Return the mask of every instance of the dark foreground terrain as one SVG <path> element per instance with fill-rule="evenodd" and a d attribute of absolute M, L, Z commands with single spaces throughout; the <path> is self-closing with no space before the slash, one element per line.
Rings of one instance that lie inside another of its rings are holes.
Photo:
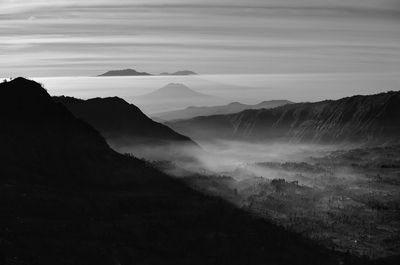
<path fill-rule="evenodd" d="M 329 250 L 284 229 L 249 214 L 220 199 L 193 191 L 182 183 L 160 172 L 141 160 L 119 154 L 110 149 L 100 134 L 89 125 L 76 118 L 62 105 L 54 102 L 44 89 L 37 83 L 21 78 L 0 85 L 0 210 L 0 264 L 200 264 L 367 264 L 365 260 Z"/>

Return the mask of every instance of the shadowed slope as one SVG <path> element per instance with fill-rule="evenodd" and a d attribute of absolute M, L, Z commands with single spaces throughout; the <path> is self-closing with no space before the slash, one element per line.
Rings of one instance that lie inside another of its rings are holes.
<path fill-rule="evenodd" d="M 273 100 L 269 101 L 264 101 L 258 104 L 252 105 L 244 104 L 237 102 L 233 102 L 227 105 L 215 106 L 206 107 L 208 106 L 197 107 L 195 106 L 188 107 L 184 109 L 166 112 L 158 113 L 153 114 L 152 117 L 155 117 L 161 120 L 168 121 L 193 118 L 199 116 L 208 116 L 215 115 L 230 114 L 235 113 L 249 109 L 268 109 L 277 107 L 288 104 L 292 104 L 292 102 L 285 100 Z"/>
<path fill-rule="evenodd" d="M 67 107 L 74 115 L 90 124 L 100 131 L 107 140 L 114 141 L 120 138 L 128 138 L 132 143 L 155 144 L 153 145 L 174 142 L 180 142 L 195 145 L 195 143 L 185 136 L 177 133 L 163 124 L 155 122 L 149 118 L 138 108 L 134 105 L 129 103 L 118 97 L 108 98 L 95 98 L 87 100 L 76 99 L 71 97 L 54 97 L 54 100 L 61 103 Z"/>
<path fill-rule="evenodd" d="M 274 141 L 278 140 L 298 142 L 333 143 L 351 142 L 356 143 L 385 143 L 399 140 L 400 130 L 400 92 L 389 92 L 368 96 L 355 96 L 333 101 L 325 101 L 314 103 L 303 103 L 291 104 L 273 109 L 247 110 L 236 114 L 199 117 L 192 119 L 167 123 L 166 124 L 177 131 L 196 139 L 229 139 L 253 141 Z"/>

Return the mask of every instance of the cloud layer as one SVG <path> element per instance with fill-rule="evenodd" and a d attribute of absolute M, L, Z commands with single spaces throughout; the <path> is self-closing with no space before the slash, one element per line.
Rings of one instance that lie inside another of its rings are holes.
<path fill-rule="evenodd" d="M 101 0 L 72 1 L 60 0 L 0 0 L 0 76 L 10 76 L 22 75 L 29 76 L 93 75 L 115 68 L 135 67 L 143 71 L 156 72 L 190 69 L 204 74 L 217 73 L 299 73 L 400 72 L 400 7 L 396 0 L 340 0 L 336 1 L 318 0 L 281 1 L 271 0 L 251 0 L 247 1 L 229 0 L 136 0 L 132 1 L 122 0 L 107 1 Z"/>

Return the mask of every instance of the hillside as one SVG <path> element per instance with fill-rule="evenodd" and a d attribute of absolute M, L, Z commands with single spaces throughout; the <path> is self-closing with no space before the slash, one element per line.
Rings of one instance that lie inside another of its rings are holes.
<path fill-rule="evenodd" d="M 201 117 L 180 121 L 165 123 L 177 131 L 195 139 L 228 139 L 252 141 L 275 141 L 279 140 L 297 142 L 328 143 L 341 143 L 345 142 L 360 143 L 385 143 L 399 140 L 400 130 L 400 91 L 366 96 L 354 96 L 337 100 L 330 100 L 313 103 L 301 103 L 291 104 L 272 109 L 248 110 L 236 114 Z"/>
<path fill-rule="evenodd" d="M 116 149 L 119 150 L 125 146 L 131 146 L 134 154 L 137 155 L 135 152 L 135 147 L 145 146 L 146 148 L 157 147 L 167 147 L 171 149 L 177 149 L 181 147 L 188 147 L 197 148 L 198 146 L 189 138 L 176 132 L 164 125 L 156 122 L 147 117 L 139 108 L 118 97 L 102 98 L 96 98 L 85 100 L 61 96 L 63 97 L 53 97 L 54 101 L 62 103 L 65 106 L 77 117 L 87 122 L 99 131 L 106 139 L 108 143 Z"/>
<path fill-rule="evenodd" d="M 261 109 L 263 108 L 268 109 L 278 107 L 287 104 L 292 104 L 292 102 L 285 100 L 272 100 L 270 101 L 264 101 L 258 104 L 253 105 L 238 103 L 240 102 L 233 102 L 229 104 L 225 105 L 213 106 L 208 107 L 206 106 L 191 106 L 184 109 L 166 112 L 152 114 L 154 115 L 151 116 L 164 121 L 170 121 L 184 119 L 188 119 L 193 118 L 199 116 L 208 116 L 215 115 L 230 114 L 240 112 L 249 109 Z"/>
<path fill-rule="evenodd" d="M 200 194 L 188 188 L 182 183 L 154 169 L 148 164 L 140 160 L 119 154 L 110 149 L 97 131 L 71 114 L 63 105 L 55 102 L 39 84 L 22 78 L 18 78 L 12 81 L 0 84 L 0 143 L 2 147 L 0 154 L 0 204 L 2 216 L 0 223 L 0 264 L 86 264 L 248 264 L 365 264 L 364 261 L 327 250 L 283 229 L 254 217 L 218 199 Z"/>

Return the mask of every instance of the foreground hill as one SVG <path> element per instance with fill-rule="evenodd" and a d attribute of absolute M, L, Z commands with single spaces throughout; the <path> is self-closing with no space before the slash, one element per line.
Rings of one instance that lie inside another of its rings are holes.
<path fill-rule="evenodd" d="M 399 141 L 400 129 L 400 91 L 366 96 L 356 96 L 335 100 L 330 100 L 313 103 L 303 103 L 291 104 L 272 109 L 248 110 L 236 114 L 201 117 L 180 121 L 165 123 L 177 131 L 195 139 L 230 139 L 252 141 L 273 141 L 277 140 L 299 142 L 330 143 L 341 143 L 345 142 L 358 143 L 381 143 Z"/>
<path fill-rule="evenodd" d="M 206 106 L 197 107 L 195 106 L 191 106 L 184 109 L 166 112 L 152 114 L 154 115 L 151 116 L 161 120 L 168 121 L 176 120 L 193 118 L 199 116 L 205 116 L 226 114 L 230 114 L 240 112 L 249 109 L 268 109 L 294 103 L 286 100 L 272 100 L 270 101 L 264 101 L 258 104 L 252 105 L 244 104 L 237 102 L 233 102 L 227 105 L 213 106 L 208 107 Z"/>
<path fill-rule="evenodd" d="M 22 78 L 18 78 L 10 82 L 0 84 L 0 127 L 0 207 L 1 211 L 0 228 L 0 264 L 124 264 L 344 264 L 359 262 L 349 256 L 328 251 L 278 227 L 251 216 L 218 199 L 200 194 L 188 188 L 179 181 L 161 173 L 140 160 L 118 154 L 109 148 L 104 139 L 89 125 L 78 119 L 61 104 L 55 102 L 39 84 Z"/>
<path fill-rule="evenodd" d="M 191 147 L 196 148 L 197 146 L 191 139 L 174 131 L 161 123 L 156 122 L 147 117 L 141 110 L 134 105 L 129 103 L 122 99 L 117 97 L 103 98 L 96 98 L 85 100 L 61 96 L 63 97 L 53 97 L 54 100 L 61 103 L 77 117 L 87 122 L 99 131 L 107 140 L 109 144 L 118 150 L 122 149 L 126 146 L 131 146 L 134 154 L 136 149 L 141 147 L 152 148 L 162 147 L 163 148 L 178 149 L 178 147 Z"/>

